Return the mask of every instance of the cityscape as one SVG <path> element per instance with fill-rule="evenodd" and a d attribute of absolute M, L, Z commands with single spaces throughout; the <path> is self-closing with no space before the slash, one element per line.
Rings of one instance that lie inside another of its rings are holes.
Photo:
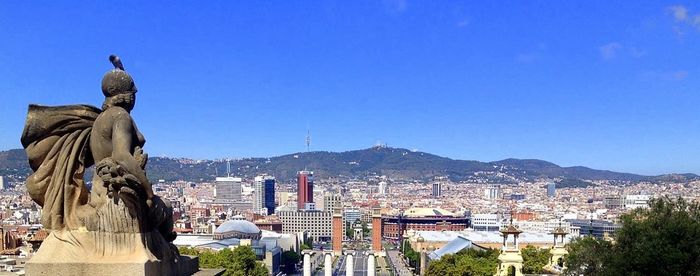
<path fill-rule="evenodd" d="M 489 174 L 475 173 L 475 177 L 462 181 L 453 181 L 446 177 L 436 177 L 426 181 L 407 178 L 394 178 L 378 173 L 364 177 L 345 176 L 319 177 L 314 175 L 314 167 L 300 168 L 295 179 L 280 181 L 273 175 L 235 175 L 230 172 L 241 171 L 227 159 L 225 172 L 209 181 L 169 181 L 154 178 L 154 191 L 172 203 L 176 238 L 173 242 L 176 246 L 212 250 L 249 244 L 271 274 L 352 275 L 403 275 L 424 274 L 429 261 L 470 248 L 503 249 L 503 230 L 513 226 L 518 232 L 518 247 L 556 248 L 574 239 L 589 236 L 599 239 L 612 239 L 620 225 L 620 216 L 638 208 L 647 208 L 651 199 L 662 197 L 680 197 L 694 202 L 700 193 L 700 177 L 687 175 L 662 181 L 589 181 L 587 185 L 558 187 L 563 179 L 540 178 L 535 181 L 497 184 Z M 1 178 L 3 203 L 7 204 L 3 213 L 3 250 L 9 267 L 31 257 L 47 233 L 41 226 L 41 209 L 27 197 L 23 181 L 26 175 L 10 174 Z M 289 251 L 298 253 L 300 263 L 295 263 L 293 268 L 285 267 L 282 254 Z M 418 261 L 406 258 L 407 247 L 421 253 Z M 561 273 L 564 268 L 555 264 L 548 265 L 548 271 Z M 368 149 L 372 151 L 398 150 L 379 145 Z M 553 235 L 561 230 L 561 241 L 557 244 Z M 186 159 L 174 159 L 183 166 L 192 162 Z M 8 152 L 3 152 L 1 161 L 7 161 Z M 23 168 L 7 168 L 18 172 Z"/>
<path fill-rule="evenodd" d="M 697 3 L 567 2 L 501 2 L 380 0 L 376 1 L 154 3 L 137 1 L 68 3 L 5 2 L 0 4 L 0 62 L 0 104 L 0 275 L 345 276 L 700 275 L 700 122 L 696 113 L 700 87 L 700 7 Z"/>

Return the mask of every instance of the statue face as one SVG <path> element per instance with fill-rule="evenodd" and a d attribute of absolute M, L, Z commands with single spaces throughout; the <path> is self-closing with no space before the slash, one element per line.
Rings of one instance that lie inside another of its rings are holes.
<path fill-rule="evenodd" d="M 127 110 L 132 111 L 135 105 L 135 102 L 136 98 L 135 93 L 129 93 L 125 100 L 125 105 L 127 106 Z"/>

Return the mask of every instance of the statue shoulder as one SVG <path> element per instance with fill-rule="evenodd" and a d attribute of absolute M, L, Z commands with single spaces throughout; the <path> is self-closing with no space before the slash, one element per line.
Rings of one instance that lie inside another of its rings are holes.
<path fill-rule="evenodd" d="M 130 113 L 123 108 L 118 106 L 115 106 L 105 109 L 100 116 L 100 117 L 109 118 L 113 120 L 122 120 L 126 119 L 128 120 L 132 120 Z"/>

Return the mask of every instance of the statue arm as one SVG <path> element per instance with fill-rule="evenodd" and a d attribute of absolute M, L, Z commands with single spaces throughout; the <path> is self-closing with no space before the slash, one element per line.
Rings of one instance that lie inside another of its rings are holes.
<path fill-rule="evenodd" d="M 153 196 L 153 192 L 145 171 L 142 167 L 142 160 L 137 159 L 132 152 L 135 148 L 133 139 L 135 131 L 131 117 L 127 114 L 118 117 L 115 121 L 112 131 L 112 158 L 128 171 L 130 173 L 136 177 L 143 187 L 147 195 L 147 199 L 150 200 Z"/>

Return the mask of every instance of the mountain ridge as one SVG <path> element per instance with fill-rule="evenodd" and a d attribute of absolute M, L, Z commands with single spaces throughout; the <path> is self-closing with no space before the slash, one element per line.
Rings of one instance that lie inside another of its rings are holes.
<path fill-rule="evenodd" d="M 320 151 L 292 153 L 273 157 L 242 158 L 231 160 L 232 174 L 249 178 L 262 173 L 272 174 L 282 181 L 293 180 L 297 171 L 307 168 L 314 171 L 317 177 L 325 178 L 329 177 L 350 179 L 367 177 L 375 175 L 385 175 L 397 179 L 429 180 L 438 177 L 446 176 L 452 180 L 481 183 L 515 183 L 523 181 L 570 179 L 593 181 L 603 180 L 625 182 L 651 181 L 656 182 L 683 182 L 700 179 L 700 176 L 691 173 L 650 176 L 594 169 L 582 166 L 562 167 L 554 163 L 537 159 L 521 159 L 511 158 L 488 162 L 453 159 L 424 152 L 380 146 L 364 149 L 339 152 Z M 150 157 L 147 168 L 150 179 L 158 180 L 212 181 L 217 175 L 224 175 L 226 171 L 226 160 L 196 160 L 184 158 L 158 157 Z M 0 175 L 15 175 L 21 177 L 31 173 L 23 149 L 0 151 Z"/>

